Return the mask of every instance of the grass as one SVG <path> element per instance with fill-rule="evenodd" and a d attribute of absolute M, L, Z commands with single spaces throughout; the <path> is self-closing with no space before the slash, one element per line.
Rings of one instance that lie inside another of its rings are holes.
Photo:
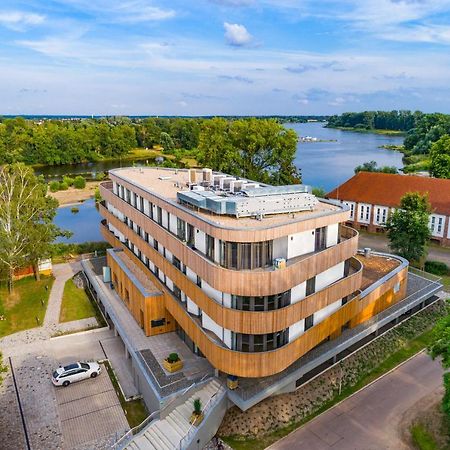
<path fill-rule="evenodd" d="M 282 438 L 320 414 L 359 390 L 419 352 L 425 348 L 431 343 L 432 337 L 432 331 L 430 330 L 405 343 L 403 347 L 389 357 L 375 369 L 361 379 L 354 385 L 343 389 L 340 395 L 336 395 L 333 399 L 326 403 L 315 412 L 309 416 L 299 421 L 291 423 L 285 427 L 276 430 L 258 439 L 243 439 L 238 436 L 234 437 L 222 437 L 223 440 L 235 450 L 260 450 L 264 449 L 273 443 Z"/>
<path fill-rule="evenodd" d="M 96 312 L 91 302 L 84 289 L 77 287 L 72 279 L 70 279 L 65 283 L 62 302 L 60 313 L 60 322 L 67 322 L 84 319 L 95 316 Z"/>
<path fill-rule="evenodd" d="M 105 321 L 96 303 L 88 294 L 85 289 L 81 289 L 77 287 L 72 278 L 65 283 L 60 314 L 60 322 L 68 322 L 76 320 L 79 320 L 91 317 L 96 317 L 99 326 L 106 326 Z"/>
<path fill-rule="evenodd" d="M 438 446 L 431 434 L 420 424 L 415 424 L 410 429 L 412 440 L 415 447 L 419 450 L 438 450 Z"/>
<path fill-rule="evenodd" d="M 141 424 L 145 419 L 148 415 L 145 405 L 142 399 L 126 401 L 120 389 L 118 381 L 109 361 L 105 361 L 104 364 L 120 402 L 130 427 L 133 428 Z"/>
<path fill-rule="evenodd" d="M 13 293 L 9 294 L 8 289 L 6 284 L 0 284 L 0 315 L 4 316 L 6 320 L 0 321 L 0 337 L 20 331 L 36 327 L 42 325 L 48 303 L 48 299 L 54 278 L 41 276 L 41 281 L 36 281 L 34 277 L 27 277 L 15 282 Z"/>

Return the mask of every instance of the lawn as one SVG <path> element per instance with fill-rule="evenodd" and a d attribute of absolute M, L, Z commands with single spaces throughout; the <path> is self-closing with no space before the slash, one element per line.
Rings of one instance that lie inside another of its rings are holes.
<path fill-rule="evenodd" d="M 41 277 L 41 281 L 37 281 L 32 277 L 27 277 L 15 282 L 13 293 L 9 295 L 6 283 L 0 285 L 0 315 L 3 315 L 6 320 L 0 320 L 0 337 L 20 331 L 36 327 L 42 324 L 47 306 L 49 294 L 54 280 L 53 277 Z"/>
<path fill-rule="evenodd" d="M 412 426 L 410 431 L 411 431 L 412 440 L 415 447 L 420 450 L 438 450 L 438 447 L 434 439 L 428 431 L 420 424 L 415 424 L 417 425 Z"/>
<path fill-rule="evenodd" d="M 273 443 L 282 438 L 312 419 L 378 378 L 409 358 L 425 348 L 431 343 L 432 335 L 432 331 L 428 331 L 408 342 L 400 349 L 389 357 L 373 371 L 358 381 L 355 385 L 343 390 L 341 394 L 337 396 L 324 405 L 317 411 L 308 417 L 298 422 L 291 423 L 285 427 L 277 430 L 259 439 L 241 439 L 238 437 L 223 437 L 222 439 L 235 450 L 260 450 L 264 449 Z"/>
<path fill-rule="evenodd" d="M 85 290 L 77 287 L 73 281 L 73 279 L 69 279 L 65 284 L 61 308 L 60 315 L 60 322 L 66 322 L 78 320 L 96 316 L 96 311 Z"/>

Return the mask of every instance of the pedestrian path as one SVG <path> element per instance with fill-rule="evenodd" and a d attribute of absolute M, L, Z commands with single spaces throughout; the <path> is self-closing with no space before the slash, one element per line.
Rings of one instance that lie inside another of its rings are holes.
<path fill-rule="evenodd" d="M 59 323 L 59 319 L 64 287 L 65 283 L 77 273 L 81 270 L 81 264 L 77 261 L 68 263 L 53 265 L 53 274 L 55 278 L 49 297 L 45 318 L 42 326 L 22 331 L 0 338 L 0 350 L 5 358 L 26 351 L 29 345 L 50 339 L 52 337 L 57 335 L 95 327 L 98 325 L 97 321 L 95 317 L 69 322 Z"/>

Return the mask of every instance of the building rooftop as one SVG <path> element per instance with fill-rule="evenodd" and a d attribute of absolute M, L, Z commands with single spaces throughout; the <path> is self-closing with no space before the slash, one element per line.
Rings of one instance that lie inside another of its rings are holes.
<path fill-rule="evenodd" d="M 441 214 L 450 215 L 450 180 L 408 175 L 391 174 L 371 172 L 360 172 L 327 194 L 326 198 L 359 202 L 383 206 L 398 207 L 401 199 L 407 192 L 415 192 L 428 193 L 430 202 L 434 211 Z"/>
<path fill-rule="evenodd" d="M 400 260 L 394 257 L 392 257 L 375 255 L 371 254 L 369 258 L 361 254 L 354 255 L 363 265 L 363 276 L 361 288 L 362 291 L 392 271 L 401 264 Z"/>
<path fill-rule="evenodd" d="M 206 192 L 213 194 L 214 191 L 193 191 L 189 189 L 189 171 L 185 169 L 174 169 L 148 167 L 144 168 L 124 168 L 111 170 L 110 174 L 141 188 L 169 202 L 186 211 L 194 211 L 193 207 L 180 204 L 177 193 L 188 194 Z M 319 199 L 312 210 L 290 212 L 274 214 L 265 214 L 258 220 L 253 217 L 239 217 L 228 215 L 221 215 L 202 209 L 195 209 L 195 214 L 218 227 L 231 228 L 261 229 L 288 224 L 343 211 L 348 209 L 331 201 Z M 259 184 L 271 195 L 275 193 L 282 195 L 281 187 L 273 187 Z M 298 186 L 284 186 L 288 191 L 297 192 L 302 188 Z M 248 198 L 255 198 L 255 189 L 248 189 Z M 256 198 L 263 198 L 259 194 Z"/>

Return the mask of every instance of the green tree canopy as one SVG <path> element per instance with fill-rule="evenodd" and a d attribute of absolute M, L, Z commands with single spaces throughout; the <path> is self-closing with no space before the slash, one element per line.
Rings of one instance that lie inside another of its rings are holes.
<path fill-rule="evenodd" d="M 373 161 L 366 162 L 361 165 L 358 165 L 354 170 L 355 174 L 362 171 L 369 172 L 377 172 L 388 173 L 397 174 L 398 172 L 397 168 L 394 166 L 384 166 L 378 167 L 378 165 L 376 161 L 372 160 Z"/>
<path fill-rule="evenodd" d="M 37 263 L 38 259 L 50 256 L 51 252 L 51 245 L 55 238 L 66 234 L 52 223 L 54 218 L 58 204 L 56 200 L 46 195 L 47 187 L 43 180 L 36 177 L 32 169 L 20 163 L 6 165 L 0 168 L 0 269 L 7 277 L 11 290 L 15 270 Z"/>
<path fill-rule="evenodd" d="M 201 129 L 199 140 L 199 158 L 201 163 L 215 170 L 223 171 L 234 175 L 262 182 L 274 184 L 288 184 L 300 182 L 300 175 L 294 163 L 298 138 L 294 130 L 287 129 L 274 120 L 255 119 L 255 118 L 230 121 L 220 118 L 216 118 L 204 122 Z"/>
<path fill-rule="evenodd" d="M 431 146 L 430 155 L 431 158 L 430 173 L 433 177 L 450 179 L 450 135 L 447 134 L 443 136 Z"/>
<path fill-rule="evenodd" d="M 419 261 L 425 256 L 430 233 L 428 223 L 429 223 L 430 205 L 427 194 L 426 196 L 416 192 L 404 194 L 401 200 L 399 208 L 389 216 L 386 225 L 391 250 L 410 261 Z"/>

